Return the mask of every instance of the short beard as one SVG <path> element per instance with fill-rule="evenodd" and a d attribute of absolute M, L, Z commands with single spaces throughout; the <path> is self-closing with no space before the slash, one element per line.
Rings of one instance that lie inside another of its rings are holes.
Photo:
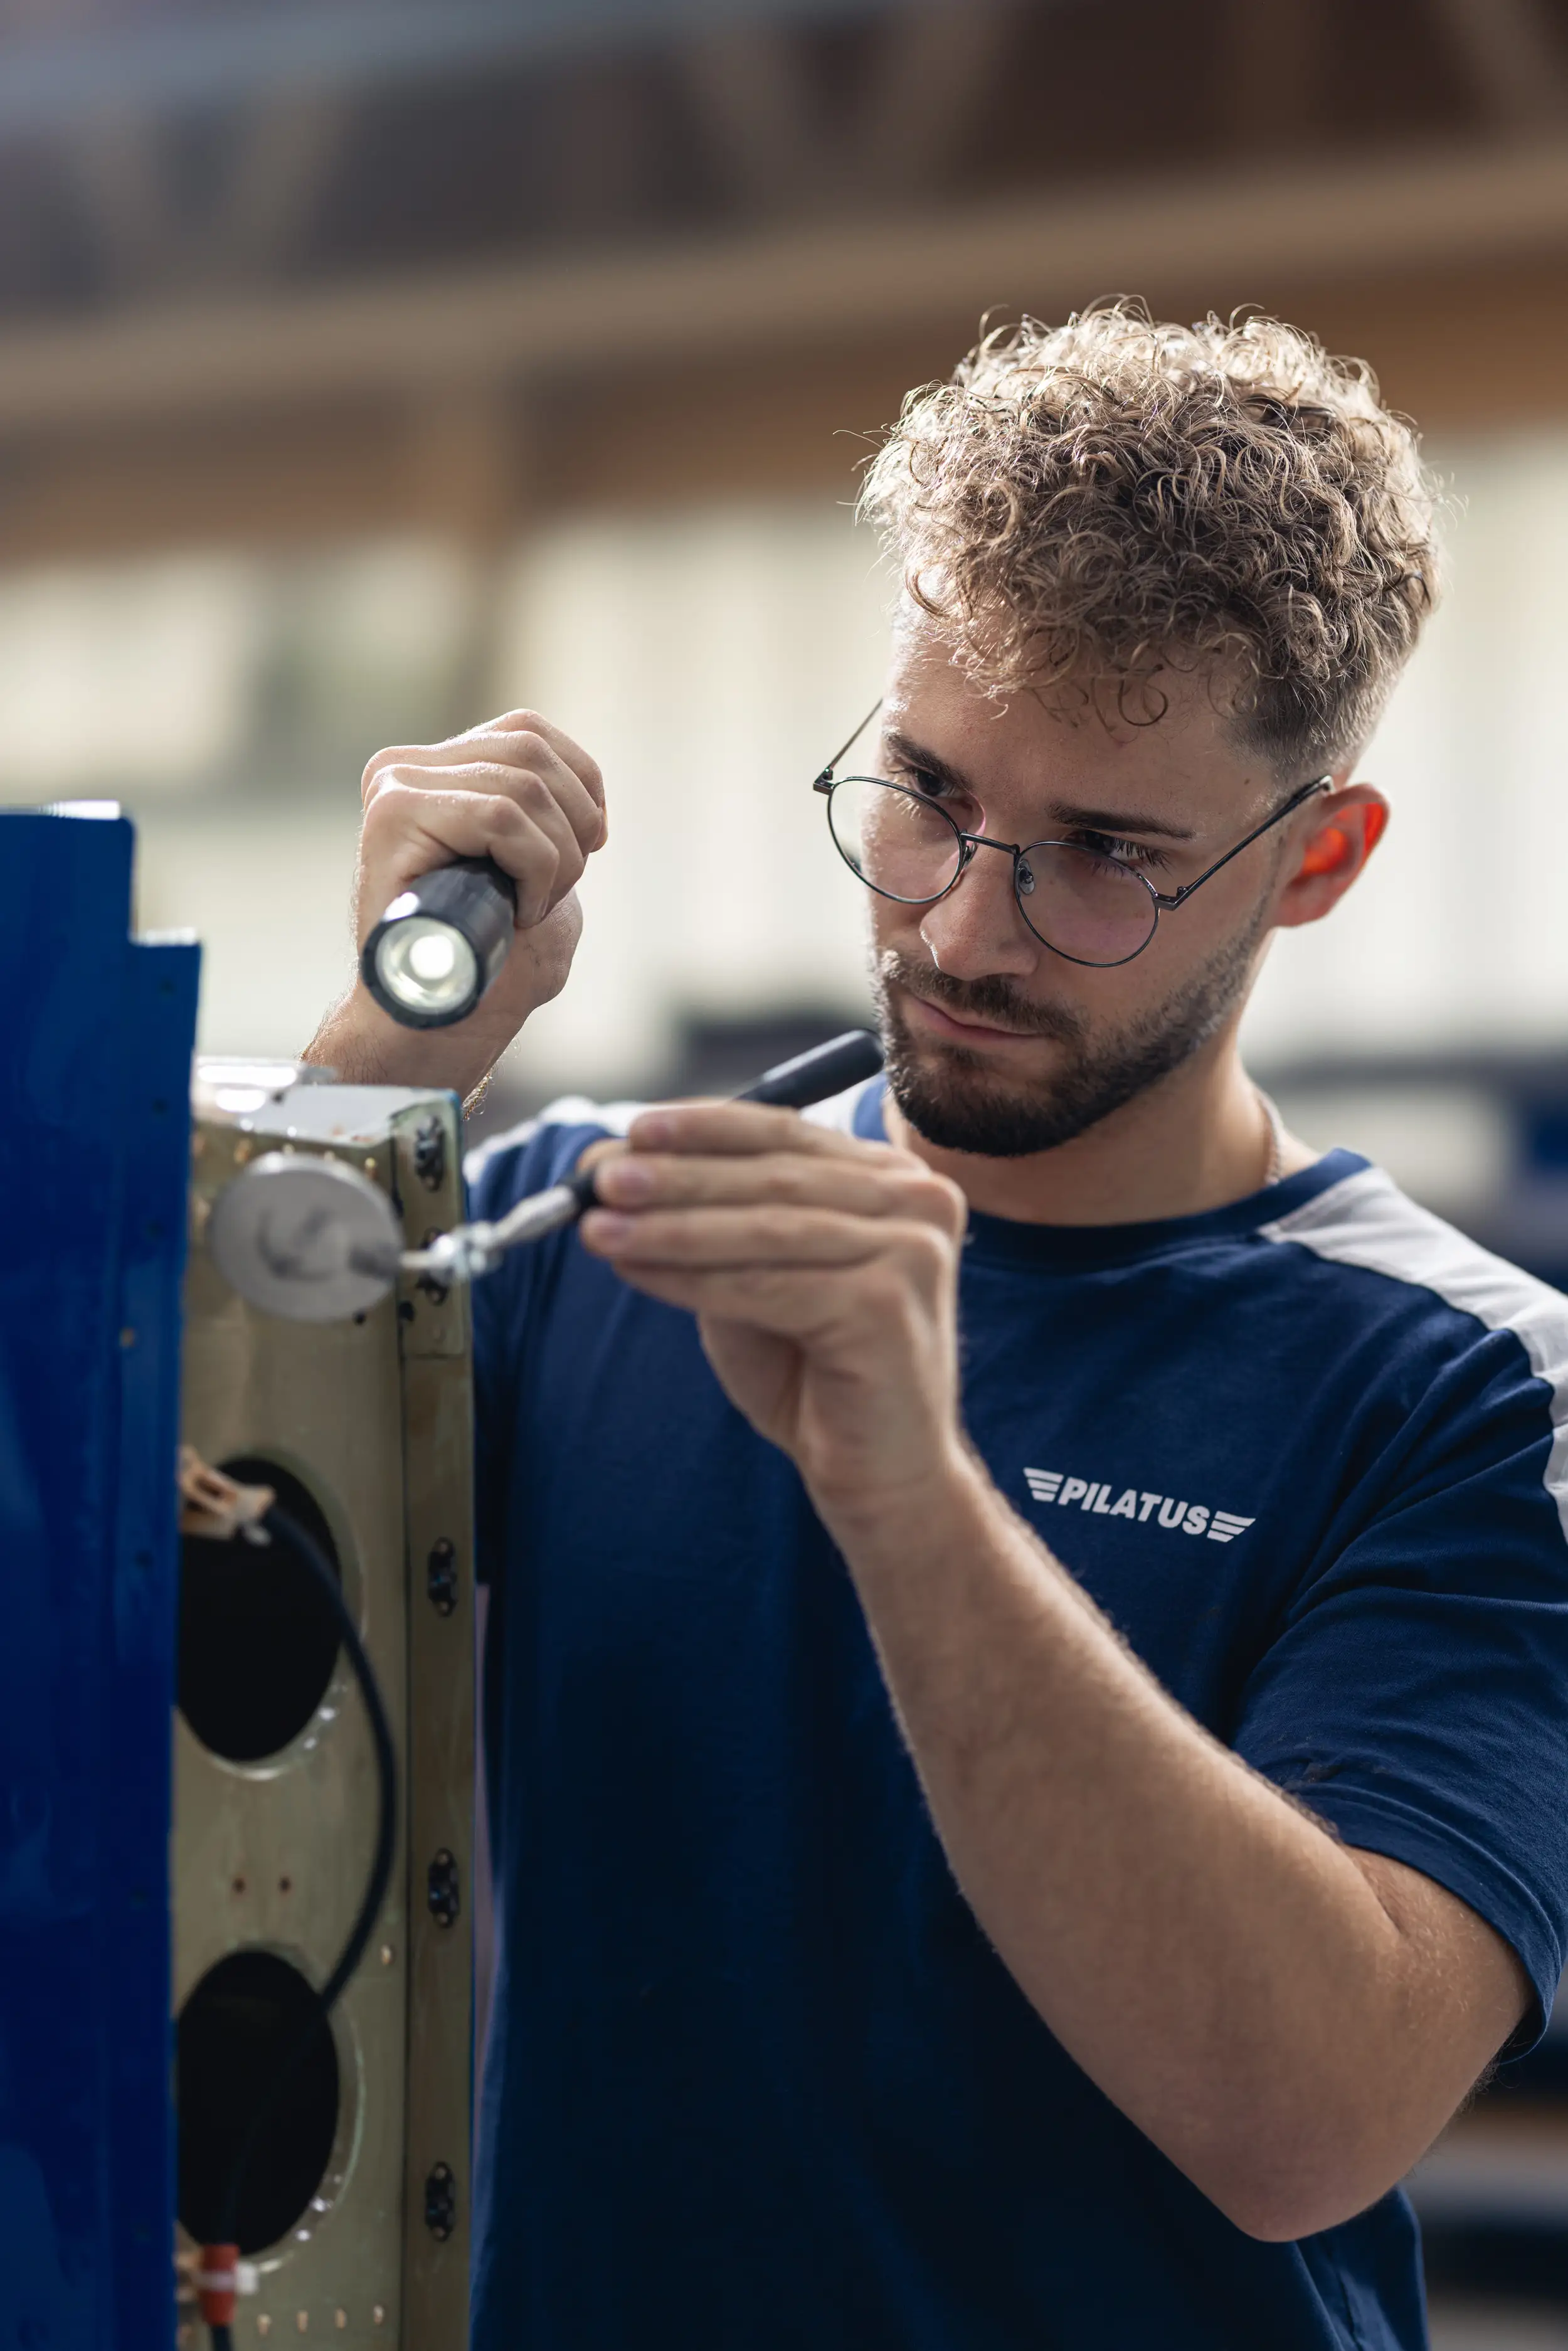
<path fill-rule="evenodd" d="M 1082 1015 L 1064 1008 L 1033 1004 L 999 976 L 966 983 L 891 949 L 873 956 L 872 977 L 885 1050 L 887 1080 L 898 1108 L 917 1134 L 936 1147 L 995 1158 L 1022 1157 L 1053 1149 L 1079 1136 L 1180 1067 L 1218 1031 L 1247 995 L 1265 925 L 1262 909 L 1245 933 L 1228 942 L 1176 993 L 1107 1038 L 1094 1041 Z M 984 1055 L 953 1043 L 913 1039 L 894 995 L 899 984 L 958 1017 L 996 1023 L 1024 1035 L 1050 1037 L 1069 1050 L 1061 1068 L 1031 1088 L 1006 1085 Z"/>

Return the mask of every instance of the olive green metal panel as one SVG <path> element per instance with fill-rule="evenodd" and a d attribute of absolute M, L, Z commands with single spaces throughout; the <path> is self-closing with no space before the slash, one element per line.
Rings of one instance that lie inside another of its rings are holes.
<path fill-rule="evenodd" d="M 201 1243 L 214 1194 L 250 1156 L 277 1147 L 329 1153 L 368 1174 L 391 1193 L 413 1239 L 451 1225 L 460 1213 L 457 1110 L 449 1097 L 303 1083 L 237 1117 L 217 1113 L 199 1086 L 186 1307 L 184 1437 L 211 1463 L 259 1455 L 298 1479 L 322 1510 L 340 1557 L 345 1588 L 380 1681 L 399 1756 L 402 1860 L 364 1962 L 334 2020 L 342 2091 L 337 2142 L 312 2206 L 287 2238 L 256 2255 L 261 2291 L 238 2305 L 236 2344 L 298 2333 L 403 2351 L 458 2351 L 466 2339 L 472 1949 L 473 1656 L 469 1324 L 465 1293 L 438 1299 L 407 1285 L 360 1322 L 308 1326 L 258 1315 L 224 1284 Z M 359 1695 L 340 1660 L 315 1716 L 284 1750 L 253 1765 L 214 1756 L 176 1718 L 174 2008 L 215 1961 L 235 1949 L 262 1947 L 291 1960 L 320 1984 L 347 1937 L 369 1864 L 377 1808 L 372 1754 Z M 428 1903 L 430 1863 L 449 1854 L 459 1901 L 452 1924 L 440 1926 Z M 443 1541 L 452 1546 L 451 1606 L 430 1598 L 429 1555 Z"/>

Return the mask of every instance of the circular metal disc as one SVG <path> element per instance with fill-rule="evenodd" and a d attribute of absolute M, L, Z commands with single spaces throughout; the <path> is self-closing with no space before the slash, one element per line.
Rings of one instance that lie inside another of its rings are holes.
<path fill-rule="evenodd" d="M 231 1180 L 214 1199 L 206 1231 L 206 1247 L 220 1273 L 248 1303 L 269 1315 L 309 1322 L 328 1322 L 366 1311 L 386 1296 L 395 1283 L 402 1247 L 402 1234 L 386 1196 L 363 1175 L 330 1158 L 277 1152 L 263 1156 Z"/>

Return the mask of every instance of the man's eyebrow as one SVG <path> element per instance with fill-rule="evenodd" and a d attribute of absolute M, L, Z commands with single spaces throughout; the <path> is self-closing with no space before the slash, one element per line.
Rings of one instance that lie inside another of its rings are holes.
<path fill-rule="evenodd" d="M 1115 838 L 1134 834 L 1145 834 L 1184 842 L 1195 839 L 1194 830 L 1144 812 L 1111 811 L 1060 801 L 1050 804 L 1049 820 L 1067 829 L 1098 832 Z M 884 738 L 888 750 L 904 764 L 945 785 L 947 789 L 978 799 L 981 796 L 971 779 L 951 763 L 896 729 L 890 729 Z"/>

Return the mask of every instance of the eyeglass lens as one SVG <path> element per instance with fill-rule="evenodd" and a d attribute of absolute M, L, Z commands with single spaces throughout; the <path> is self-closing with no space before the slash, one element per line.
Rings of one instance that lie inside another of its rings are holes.
<path fill-rule="evenodd" d="M 1053 950 L 1086 964 L 1113 966 L 1136 954 L 1153 935 L 1159 912 L 1152 893 L 1137 875 L 1113 859 L 1071 843 L 1036 843 L 1030 845 L 1017 864 L 1017 890 L 1020 911 L 1030 929 Z M 907 904 L 925 904 L 941 896 L 957 878 L 965 861 L 957 828 L 938 807 L 904 788 L 870 778 L 846 778 L 835 784 L 829 801 L 830 822 L 839 852 L 860 878 L 881 894 Z"/>

